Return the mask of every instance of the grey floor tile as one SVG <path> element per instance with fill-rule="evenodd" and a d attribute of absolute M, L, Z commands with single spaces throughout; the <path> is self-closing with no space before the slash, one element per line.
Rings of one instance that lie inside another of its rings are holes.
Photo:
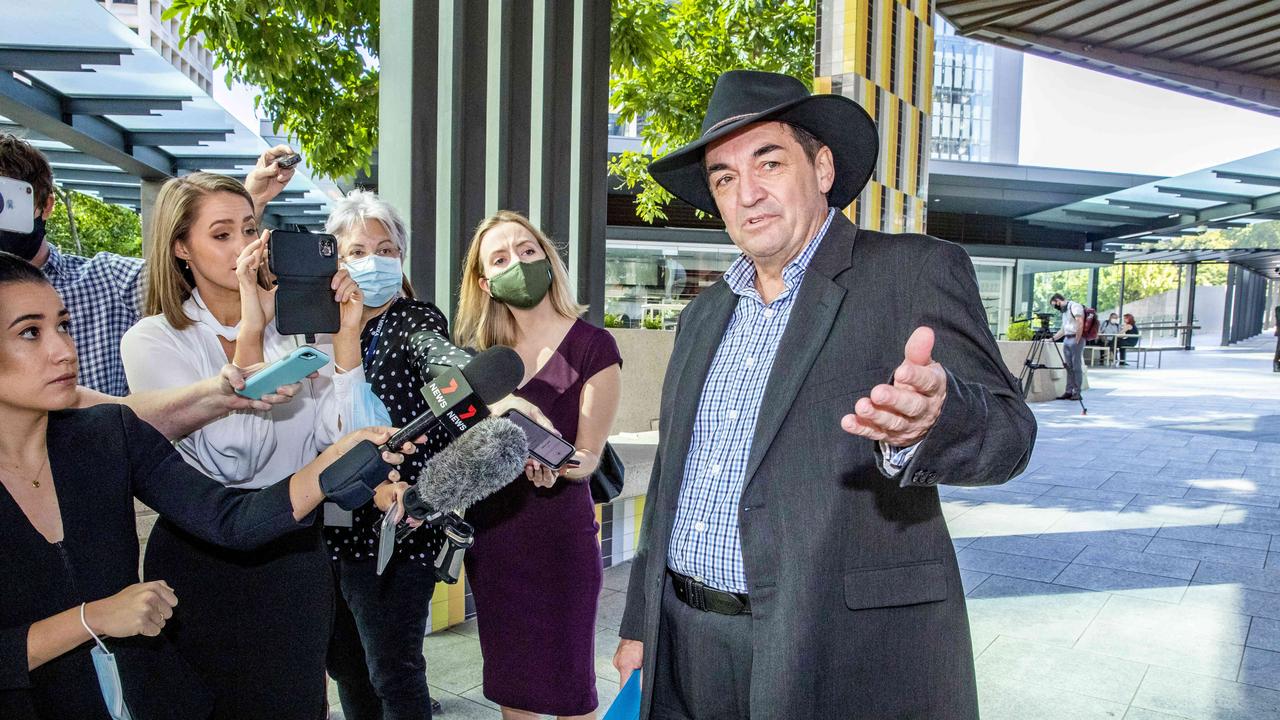
<path fill-rule="evenodd" d="M 1002 486 L 954 487 L 946 496 L 949 502 L 974 502 L 978 501 L 1008 505 L 1030 503 L 1044 491 L 1027 493 L 1021 490 L 1027 485 L 1020 485 L 1012 489 Z M 1048 486 L 1040 486 L 1046 489 Z"/>
<path fill-rule="evenodd" d="M 1257 549 L 1267 549 L 1270 541 L 1270 536 L 1266 534 L 1239 531 L 1234 529 L 1214 526 L 1170 526 L 1162 527 L 1157 533 L 1157 537 L 1165 537 L 1175 539 Z"/>
<path fill-rule="evenodd" d="M 1123 720 L 1190 720 L 1187 716 L 1168 714 L 1131 706 L 1123 717 Z"/>
<path fill-rule="evenodd" d="M 1041 498 L 1057 497 L 1117 504 L 1122 508 L 1135 498 L 1136 493 L 1075 487 L 1062 485 L 1054 485 Z"/>
<path fill-rule="evenodd" d="M 1280 620 L 1280 596 L 1273 593 L 1248 589 L 1230 584 L 1204 584 L 1193 582 L 1186 590 L 1182 602 L 1189 605 L 1208 607 L 1222 611 Z"/>
<path fill-rule="evenodd" d="M 979 711 L 983 720 L 1026 720 L 1031 717 L 1040 720 L 1121 720 L 1126 709 L 1125 704 L 1035 685 L 1021 684 L 998 677 L 980 677 L 978 681 Z"/>
<path fill-rule="evenodd" d="M 1148 672 L 1132 704 L 1138 707 L 1193 718 L 1211 720 L 1257 720 L 1280 717 L 1280 692 L 1239 683 L 1161 668 L 1153 667 Z"/>
<path fill-rule="evenodd" d="M 603 588 L 621 592 L 625 592 L 628 588 L 632 564 L 630 560 L 604 569 Z"/>
<path fill-rule="evenodd" d="M 1063 562 L 976 549 L 972 545 L 957 552 L 957 559 L 962 569 L 1025 579 L 1049 582 L 1067 565 Z"/>
<path fill-rule="evenodd" d="M 460 695 L 482 683 L 483 679 L 483 663 L 478 640 L 457 634 L 442 632 L 427 636 L 424 645 L 430 684 L 452 693 Z"/>
<path fill-rule="evenodd" d="M 992 576 L 970 594 L 967 603 L 974 646 L 980 648 L 1000 635 L 1038 641 L 1068 647 L 1074 645 L 1105 603 L 1107 595 L 1011 577 Z"/>
<path fill-rule="evenodd" d="M 1261 617 L 1253 617 L 1246 644 L 1251 647 L 1280 652 L 1280 621 Z"/>
<path fill-rule="evenodd" d="M 1193 487 L 1188 490 L 1185 498 L 1218 501 L 1241 505 L 1246 505 L 1275 508 L 1280 507 L 1280 496 L 1272 495 L 1256 492 L 1239 491 L 1227 489 L 1208 489 Z"/>
<path fill-rule="evenodd" d="M 1121 530 L 1101 530 L 1089 532 L 1068 532 L 1064 533 L 1056 532 L 1042 533 L 1040 537 L 1060 540 L 1068 542 L 1080 542 L 1087 546 L 1115 547 L 1135 551 L 1143 551 L 1153 538 L 1148 534 L 1137 532 L 1128 532 Z"/>
<path fill-rule="evenodd" d="M 1078 468 L 1044 468 L 1023 477 L 1027 482 L 1059 486 L 1074 487 L 1082 489 L 1096 489 L 1108 480 L 1113 473 L 1106 471 L 1091 471 L 1085 472 Z"/>
<path fill-rule="evenodd" d="M 1176 498 L 1181 498 L 1186 494 L 1188 487 L 1180 481 L 1160 478 L 1153 475 L 1127 472 L 1116 472 L 1113 476 L 1100 485 L 1099 489 L 1116 492 L 1120 492 Z"/>
<path fill-rule="evenodd" d="M 992 575 L 992 574 L 961 569 L 960 572 L 961 582 L 966 594 L 970 593 Z"/>
<path fill-rule="evenodd" d="M 441 717 L 451 720 L 457 718 L 463 720 L 500 720 L 501 714 L 497 706 L 484 699 L 478 688 L 473 692 L 469 692 L 461 695 L 450 693 L 439 688 L 432 688 L 432 696 L 441 701 L 442 709 Z M 477 702 L 476 697 L 484 702 Z"/>
<path fill-rule="evenodd" d="M 1051 689 L 1071 692 L 1126 704 L 1130 701 L 1137 689 L 1147 668 L 1146 664 L 1130 662 L 1113 657 L 1081 650 L 1003 636 L 997 638 L 976 660 L 975 666 L 979 678 L 1000 677 L 1018 684 L 1036 685 Z"/>
<path fill-rule="evenodd" d="M 1170 634 L 1182 638 L 1235 645 L 1244 645 L 1251 626 L 1259 620 L 1249 616 L 1203 607 L 1155 601 L 1124 595 L 1112 595 L 1095 618 L 1096 623 L 1131 627 L 1153 634 Z"/>
<path fill-rule="evenodd" d="M 1276 569 L 1280 570 L 1280 552 L 1273 552 L 1268 552 L 1264 565 L 1267 569 Z"/>
<path fill-rule="evenodd" d="M 1115 593 L 1165 602 L 1180 602 L 1189 581 L 1110 568 L 1076 564 L 1072 564 L 1062 571 L 1054 581 L 1055 584 L 1091 590 Z"/>
<path fill-rule="evenodd" d="M 1144 553 L 1177 557 L 1260 568 L 1266 564 L 1267 551 L 1249 548 L 1236 547 L 1168 538 L 1157 535 L 1144 549 Z"/>
<path fill-rule="evenodd" d="M 1199 561 L 1194 559 L 1149 554 L 1148 552 L 1138 552 L 1111 547 L 1088 547 L 1074 559 L 1075 563 L 1180 579 L 1190 580 L 1194 574 Z"/>
<path fill-rule="evenodd" d="M 1280 570 L 1260 568 L 1254 568 L 1211 562 L 1202 562 L 1193 579 L 1198 583 L 1215 584 L 1234 584 L 1244 588 L 1280 594 Z"/>
<path fill-rule="evenodd" d="M 1177 635 L 1171 632 L 1152 631 L 1147 628 L 1130 624 L 1095 620 L 1074 647 L 1079 649 L 1136 662 L 1229 680 L 1235 680 L 1244 649 L 1242 645 L 1209 641 L 1203 637 L 1191 635 Z"/>
<path fill-rule="evenodd" d="M 473 702 L 484 706 L 493 710 L 500 710 L 500 706 L 494 703 L 484 696 L 483 689 L 481 685 L 463 694 L 462 697 L 469 699 Z"/>
<path fill-rule="evenodd" d="M 1238 681 L 1246 684 L 1269 688 L 1275 690 L 1280 690 L 1280 652 L 1271 651 L 1252 647 L 1246 647 L 1239 672 Z"/>
<path fill-rule="evenodd" d="M 980 550 L 986 550 L 1059 561 L 1069 562 L 1085 548 L 1085 543 L 1057 539 L 1050 537 L 1038 537 L 1015 535 L 996 536 L 988 535 L 974 541 L 969 547 Z"/>

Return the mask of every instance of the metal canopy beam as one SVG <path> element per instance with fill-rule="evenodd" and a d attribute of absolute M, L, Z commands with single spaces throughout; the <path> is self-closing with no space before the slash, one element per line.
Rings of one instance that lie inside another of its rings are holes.
<path fill-rule="evenodd" d="M 130 53 L 123 50 L 55 47 L 43 47 L 38 49 L 20 48 L 12 46 L 2 46 L 0 50 L 0 70 L 16 72 L 35 71 L 67 71 L 74 72 L 85 71 L 89 65 L 108 66 L 117 66 L 121 64 L 121 56 Z"/>
<path fill-rule="evenodd" d="M 1235 172 L 1220 170 L 1214 170 L 1213 172 L 1216 177 L 1223 180 L 1233 181 L 1252 185 L 1276 187 L 1280 187 L 1280 177 L 1268 175 Z"/>
<path fill-rule="evenodd" d="M 1125 207 L 1130 209 L 1171 214 L 1193 214 L 1199 209 L 1182 206 L 1167 205 L 1120 199 L 1108 198 L 1106 201 L 1108 205 L 1121 207 Z"/>
<path fill-rule="evenodd" d="M 177 171 L 195 171 L 215 169 L 224 169 L 247 165 L 251 166 L 256 164 L 259 156 L 237 155 L 204 155 L 191 157 L 174 157 L 173 164 L 176 174 L 185 174 Z"/>
<path fill-rule="evenodd" d="M 67 169 L 55 169 L 55 180 L 61 182 L 97 184 L 140 186 L 140 181 L 135 177 L 123 172 L 107 170 L 97 170 L 75 169 L 65 168 Z"/>
<path fill-rule="evenodd" d="M 50 139 L 63 143 L 141 178 L 162 180 L 175 174 L 171 161 L 163 161 L 168 156 L 131 152 L 125 145 L 121 130 L 103 120 L 83 115 L 73 116 L 70 123 L 65 122 L 62 98 L 50 89 L 21 82 L 10 73 L 0 73 L 0 114 L 20 125 L 31 129 Z"/>
<path fill-rule="evenodd" d="M 181 110 L 184 102 L 192 100 L 192 97 L 130 97 L 96 96 L 94 97 L 66 97 L 63 101 L 64 114 L 85 115 L 150 116 L 157 111 L 170 110 Z"/>
<path fill-rule="evenodd" d="M 233 132 L 229 129 L 221 130 L 163 130 L 127 131 L 128 144 L 138 146 L 196 146 L 206 142 L 222 142 Z"/>
<path fill-rule="evenodd" d="M 1224 203 L 1247 203 L 1253 200 L 1252 196 L 1184 188 L 1157 185 L 1155 188 L 1157 192 L 1173 195 L 1184 198 Z"/>

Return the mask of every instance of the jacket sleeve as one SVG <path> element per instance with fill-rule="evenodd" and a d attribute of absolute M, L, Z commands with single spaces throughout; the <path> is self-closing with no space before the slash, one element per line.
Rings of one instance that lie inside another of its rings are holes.
<path fill-rule="evenodd" d="M 983 313 L 973 268 L 966 252 L 956 244 L 935 241 L 937 248 L 925 258 L 915 288 L 909 333 L 917 327 L 928 326 L 935 332 L 934 360 L 941 364 L 947 375 L 947 393 L 937 422 L 920 443 L 907 466 L 892 477 L 904 487 L 944 484 L 959 485 L 992 485 L 1007 482 L 1022 471 L 1029 460 L 1036 433 L 1036 421 L 1004 362 Z M 883 456 L 877 443 L 877 464 L 883 468 Z"/>
<path fill-rule="evenodd" d="M 288 532 L 310 524 L 314 514 L 300 523 L 294 520 L 288 478 L 258 491 L 242 491 L 229 488 L 209 478 L 187 463 L 170 443 L 157 430 L 141 420 L 126 406 L 118 405 L 122 417 L 132 493 L 139 499 L 162 516 L 205 541 L 224 547 L 241 550 L 253 549 Z"/>
<path fill-rule="evenodd" d="M 27 623 L 19 626 L 0 628 L 0 693 L 7 690 L 24 689 L 31 686 L 28 667 L 28 636 L 31 623 Z"/>
<path fill-rule="evenodd" d="M 646 614 L 646 586 L 647 562 L 655 525 L 652 521 L 657 495 L 656 491 L 661 472 L 662 462 L 662 454 L 660 447 L 654 458 L 636 550 L 633 558 L 624 611 L 620 625 L 619 636 L 624 639 L 644 640 L 644 626 Z"/>

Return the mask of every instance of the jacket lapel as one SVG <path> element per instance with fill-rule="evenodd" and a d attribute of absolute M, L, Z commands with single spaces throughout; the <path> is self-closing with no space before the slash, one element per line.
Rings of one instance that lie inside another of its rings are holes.
<path fill-rule="evenodd" d="M 857 229 L 844 215 L 837 213 L 807 269 L 772 366 L 758 417 L 744 482 L 749 485 L 755 475 L 817 356 L 827 339 L 847 290 L 832 280 L 850 266 L 852 245 Z"/>
<path fill-rule="evenodd" d="M 710 367 L 738 301 L 737 297 L 722 280 L 704 291 L 706 300 L 696 317 L 691 313 L 682 317 L 681 333 L 673 360 L 681 363 L 677 374 L 670 378 L 675 381 L 674 397 L 670 400 L 672 409 L 669 425 L 660 429 L 673 443 L 664 450 L 663 461 L 664 495 L 672 507 L 677 500 L 701 395 Z"/>

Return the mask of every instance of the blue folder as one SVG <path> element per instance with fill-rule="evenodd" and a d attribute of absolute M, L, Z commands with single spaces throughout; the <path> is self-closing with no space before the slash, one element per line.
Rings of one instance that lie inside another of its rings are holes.
<path fill-rule="evenodd" d="M 641 694 L 641 674 L 639 670 L 632 672 L 627 682 L 622 688 L 602 720 L 637 720 L 640 714 Z"/>

